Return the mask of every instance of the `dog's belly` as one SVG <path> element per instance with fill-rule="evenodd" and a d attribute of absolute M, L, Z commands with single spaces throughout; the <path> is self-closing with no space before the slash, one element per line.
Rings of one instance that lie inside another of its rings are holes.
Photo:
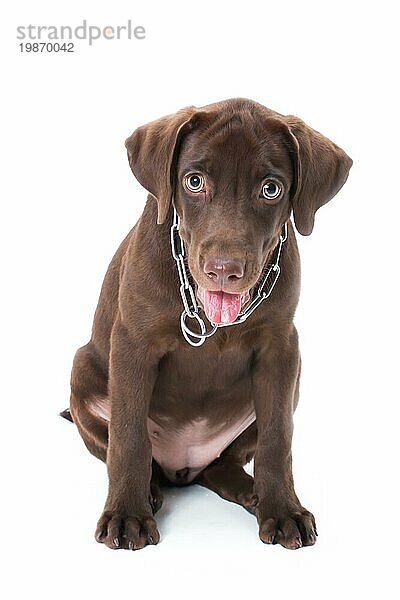
<path fill-rule="evenodd" d="M 182 484 L 189 483 L 207 466 L 214 460 L 242 433 L 255 421 L 255 413 L 252 407 L 244 406 L 240 414 L 229 418 L 225 422 L 212 425 L 213 419 L 201 416 L 179 424 L 169 417 L 155 415 L 147 421 L 148 430 L 152 448 L 152 455 L 162 469 L 167 478 L 173 483 Z M 95 414 L 108 421 L 110 420 L 110 405 L 108 396 L 91 396 L 88 408 Z"/>
<path fill-rule="evenodd" d="M 171 482 L 181 484 L 189 483 L 207 466 L 214 460 L 246 429 L 255 421 L 255 412 L 252 410 L 220 426 L 211 428 L 206 418 L 200 418 L 178 427 L 171 423 L 158 421 L 148 418 L 148 429 L 152 447 L 152 453 L 154 458 L 162 468 L 166 476 Z"/>

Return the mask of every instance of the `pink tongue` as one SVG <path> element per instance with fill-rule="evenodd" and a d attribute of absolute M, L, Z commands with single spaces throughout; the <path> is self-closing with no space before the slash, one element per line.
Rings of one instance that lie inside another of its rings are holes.
<path fill-rule="evenodd" d="M 215 323 L 225 323 L 225 324 L 233 322 L 239 314 L 241 307 L 241 294 L 231 294 L 221 291 L 213 291 L 205 290 L 204 295 L 204 310 L 210 322 Z"/>

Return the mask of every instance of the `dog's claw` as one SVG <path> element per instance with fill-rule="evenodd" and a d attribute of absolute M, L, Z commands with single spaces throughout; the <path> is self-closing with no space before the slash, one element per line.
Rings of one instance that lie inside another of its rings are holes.
<path fill-rule="evenodd" d="M 119 538 L 117 537 L 115 538 L 114 538 L 113 542 L 116 547 L 118 548 L 120 545 Z"/>
<path fill-rule="evenodd" d="M 268 537 L 264 539 L 263 538 L 264 543 L 269 544 L 274 544 L 274 540 L 275 540 L 274 536 L 270 536 Z"/>

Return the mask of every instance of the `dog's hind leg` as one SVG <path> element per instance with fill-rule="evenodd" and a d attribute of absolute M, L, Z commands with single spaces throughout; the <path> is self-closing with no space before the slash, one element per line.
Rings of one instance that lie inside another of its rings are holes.
<path fill-rule="evenodd" d="M 108 426 L 109 414 L 107 392 L 108 383 L 106 370 L 102 366 L 99 358 L 91 342 L 77 351 L 74 359 L 71 376 L 71 383 L 70 414 L 79 431 L 82 438 L 89 451 L 96 457 L 105 462 L 107 453 L 108 437 Z M 68 419 L 67 410 L 60 414 Z"/>
<path fill-rule="evenodd" d="M 253 490 L 254 479 L 243 468 L 254 456 L 257 440 L 257 429 L 255 421 L 221 453 L 220 457 L 215 460 L 198 475 L 194 482 L 207 488 L 215 492 L 222 498 L 240 505 L 247 509 L 249 512 L 254 513 L 257 502 L 257 498 Z"/>

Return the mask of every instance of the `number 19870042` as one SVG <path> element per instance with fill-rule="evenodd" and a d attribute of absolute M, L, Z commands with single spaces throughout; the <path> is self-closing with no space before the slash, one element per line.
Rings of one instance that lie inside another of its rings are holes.
<path fill-rule="evenodd" d="M 21 52 L 74 52 L 74 43 L 62 43 L 64 44 L 46 42 L 34 43 L 27 42 L 18 44 Z"/>

